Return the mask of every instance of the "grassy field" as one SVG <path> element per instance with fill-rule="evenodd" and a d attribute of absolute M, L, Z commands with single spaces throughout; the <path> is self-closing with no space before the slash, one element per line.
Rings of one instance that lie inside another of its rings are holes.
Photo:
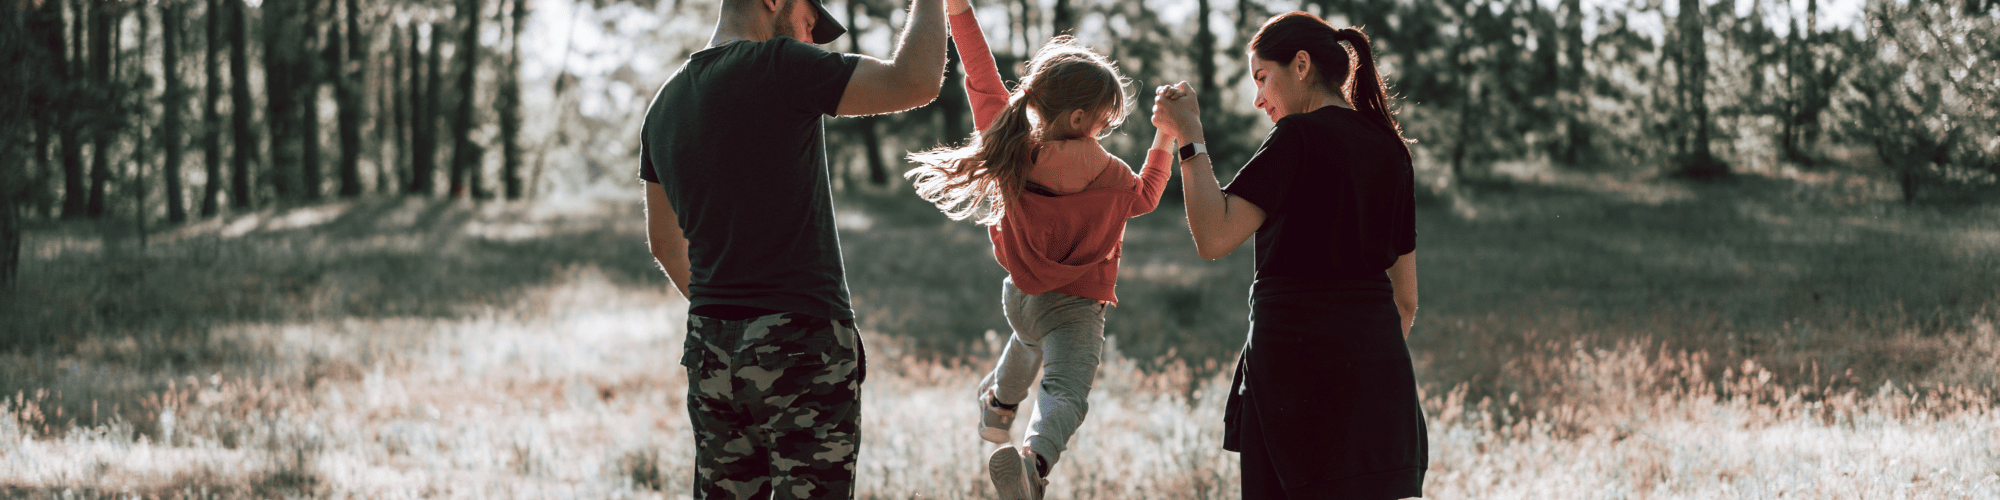
<path fill-rule="evenodd" d="M 683 498 L 693 472 L 678 349 L 683 308 L 646 255 L 637 200 L 508 205 L 377 199 L 251 213 L 153 234 L 144 250 L 118 223 L 49 225 L 29 232 L 21 282 L 0 303 L 0 498 L 247 498 L 252 497 Z M 1422 306 L 1411 342 L 1432 428 L 1430 498 L 2000 498 L 2000 250 L 2000 206 L 1902 207 L 1843 176 L 1746 177 L 1710 186 L 1570 175 L 1509 184 L 1467 186 L 1419 208 Z M 864 400 L 863 498 L 990 498 L 968 395 L 1006 331 L 998 306 L 999 270 L 978 228 L 949 222 L 906 193 L 846 196 L 841 219 L 850 283 L 873 361 Z M 1236 498 L 1235 456 L 1219 450 L 1221 393 L 1246 325 L 1249 251 L 1211 262 L 1197 258 L 1174 205 L 1132 223 L 1119 294 L 1107 328 L 1116 347 L 1101 370 L 1090 419 L 1053 477 L 1052 498 Z"/>

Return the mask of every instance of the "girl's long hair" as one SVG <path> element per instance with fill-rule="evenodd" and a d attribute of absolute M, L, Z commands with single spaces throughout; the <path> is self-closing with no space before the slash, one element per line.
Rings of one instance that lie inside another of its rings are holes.
<path fill-rule="evenodd" d="M 973 218 L 982 225 L 997 225 L 1009 204 L 1018 199 L 1024 189 L 1026 177 L 1044 143 L 1084 137 L 1088 130 L 1070 130 L 1061 118 L 1073 110 L 1084 110 L 1086 115 L 1106 117 L 1109 121 L 1104 131 L 1115 129 L 1127 115 L 1125 80 L 1110 61 L 1065 35 L 1056 37 L 1038 51 L 1028 65 L 1029 69 L 994 122 L 963 147 L 943 147 L 907 156 L 920 165 L 906 172 L 920 197 L 931 202 L 953 220 Z M 1041 115 L 1041 125 L 1030 114 L 1030 109 Z"/>
<path fill-rule="evenodd" d="M 1264 23 L 1250 43 L 1249 48 L 1258 58 L 1288 65 L 1299 51 L 1307 51 L 1315 69 L 1321 86 L 1339 94 L 1382 129 L 1407 144 L 1413 141 L 1403 138 L 1400 125 L 1394 116 L 1398 112 L 1390 108 L 1396 97 L 1390 94 L 1376 67 L 1369 39 L 1360 27 L 1335 28 L 1318 16 L 1307 12 L 1296 11 L 1275 16 Z M 1345 42 L 1353 48 L 1352 54 L 1340 42 Z M 1346 83 L 1353 81 L 1351 88 Z"/>

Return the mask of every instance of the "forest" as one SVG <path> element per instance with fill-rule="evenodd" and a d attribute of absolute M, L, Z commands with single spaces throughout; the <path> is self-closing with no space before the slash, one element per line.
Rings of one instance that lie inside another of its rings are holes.
<path fill-rule="evenodd" d="M 718 0 L 0 0 L 0 498 L 683 498 L 694 466 L 681 357 L 687 306 L 648 254 L 638 179 L 639 126 L 654 92 L 713 33 Z M 2000 0 L 974 0 L 1005 80 L 1048 38 L 1065 33 L 1111 58 L 1131 81 L 1132 115 L 1103 144 L 1135 166 L 1153 135 L 1145 89 L 1185 80 L 1196 88 L 1218 177 L 1227 181 L 1271 128 L 1255 107 L 1244 47 L 1259 22 L 1301 9 L 1366 30 L 1413 146 L 1423 305 L 1407 340 L 1432 441 L 1427 498 L 1994 498 L 2000 495 L 2000 244 Z M 969 140 L 972 129 L 955 48 L 940 98 L 908 113 L 824 119 L 843 264 L 869 357 L 858 498 L 992 499 L 968 396 L 1008 336 L 986 230 L 946 218 L 910 191 L 906 153 Z M 1238 456 L 1220 449 L 1223 402 L 1247 323 L 1252 251 L 1204 260 L 1193 251 L 1176 184 L 1156 212 L 1130 220 L 1089 422 L 1050 481 L 1052 498 L 1238 499 Z M 909 0 L 825 0 L 850 32 L 824 49 L 888 57 Z"/>
<path fill-rule="evenodd" d="M 1998 0 L 1866 0 L 1855 19 L 1826 20 L 1817 0 L 1489 0 L 1195 1 L 1193 6 L 1142 1 L 1033 3 L 1025 0 L 979 6 L 1007 24 L 995 31 L 1005 74 L 1048 35 L 1073 32 L 1120 62 L 1138 87 L 1192 81 L 1215 114 L 1218 165 L 1241 164 L 1260 138 L 1256 115 L 1244 101 L 1241 47 L 1258 22 L 1276 12 L 1303 8 L 1365 29 L 1373 38 L 1433 186 L 1479 181 L 1496 161 L 1545 161 L 1580 169 L 1709 178 L 1739 170 L 1810 169 L 1836 162 L 1869 167 L 1898 186 L 1905 200 L 1990 189 L 2000 171 Z M 548 149 L 597 137 L 567 137 L 576 127 L 634 134 L 628 114 L 566 122 L 580 78 L 655 79 L 669 67 L 643 68 L 636 74 L 582 75 L 565 66 L 524 83 L 520 40 L 535 0 L 10 0 L 0 33 L 7 75 L 4 131 L 0 131 L 0 229 L 0 277 L 12 276 L 20 227 L 35 220 L 121 217 L 154 228 L 256 207 L 374 194 L 517 200 L 549 181 Z M 967 112 L 952 70 L 944 97 L 916 113 L 832 121 L 829 128 L 853 182 L 887 186 L 904 168 L 898 152 L 965 140 Z M 829 49 L 878 53 L 906 5 L 886 0 L 854 0 L 833 6 L 857 32 Z M 706 18 L 713 5 L 637 0 L 630 5 L 687 20 Z M 1113 141 L 1114 151 L 1136 158 L 1146 133 L 1128 133 Z M 633 81 L 614 90 L 641 103 L 658 81 Z M 705 28 L 666 33 L 678 42 L 699 41 Z M 542 137 L 523 137 L 524 119 L 556 121 L 535 127 Z M 524 84 L 546 99 L 524 110 Z"/>

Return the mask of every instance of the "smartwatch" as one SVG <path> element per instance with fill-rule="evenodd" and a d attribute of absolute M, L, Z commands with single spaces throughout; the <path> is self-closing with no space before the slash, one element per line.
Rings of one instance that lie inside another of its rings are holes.
<path fill-rule="evenodd" d="M 1178 162 L 1184 162 L 1189 161 L 1197 155 L 1207 154 L 1208 151 L 1204 144 L 1198 143 L 1189 143 L 1181 146 L 1178 151 Z"/>

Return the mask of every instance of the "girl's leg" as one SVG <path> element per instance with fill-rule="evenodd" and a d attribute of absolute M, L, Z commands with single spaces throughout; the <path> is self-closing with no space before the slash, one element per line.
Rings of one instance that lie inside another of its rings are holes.
<path fill-rule="evenodd" d="M 1041 457 L 1044 463 L 1040 464 L 1044 471 L 1055 464 L 1076 430 L 1083 422 L 1088 411 L 1088 398 L 1104 348 L 1104 305 L 1096 300 L 1051 293 L 1037 297 L 1045 302 L 1036 304 L 1043 311 L 1036 317 L 1050 326 L 1042 341 L 1046 359 L 1046 371 L 1041 384 L 1042 388 L 1036 402 L 1037 410 L 1029 426 L 1027 443 L 1033 452 Z"/>
<path fill-rule="evenodd" d="M 1027 295 L 1014 286 L 1010 278 L 1003 282 L 1003 308 L 1010 325 L 1014 331 L 995 366 L 979 387 L 980 397 L 985 398 L 987 392 L 991 390 L 994 400 L 1003 405 L 1015 405 L 1025 399 L 1030 385 L 1043 366 L 1043 336 L 1041 331 L 1036 330 L 1030 309 L 1037 297 Z"/>

